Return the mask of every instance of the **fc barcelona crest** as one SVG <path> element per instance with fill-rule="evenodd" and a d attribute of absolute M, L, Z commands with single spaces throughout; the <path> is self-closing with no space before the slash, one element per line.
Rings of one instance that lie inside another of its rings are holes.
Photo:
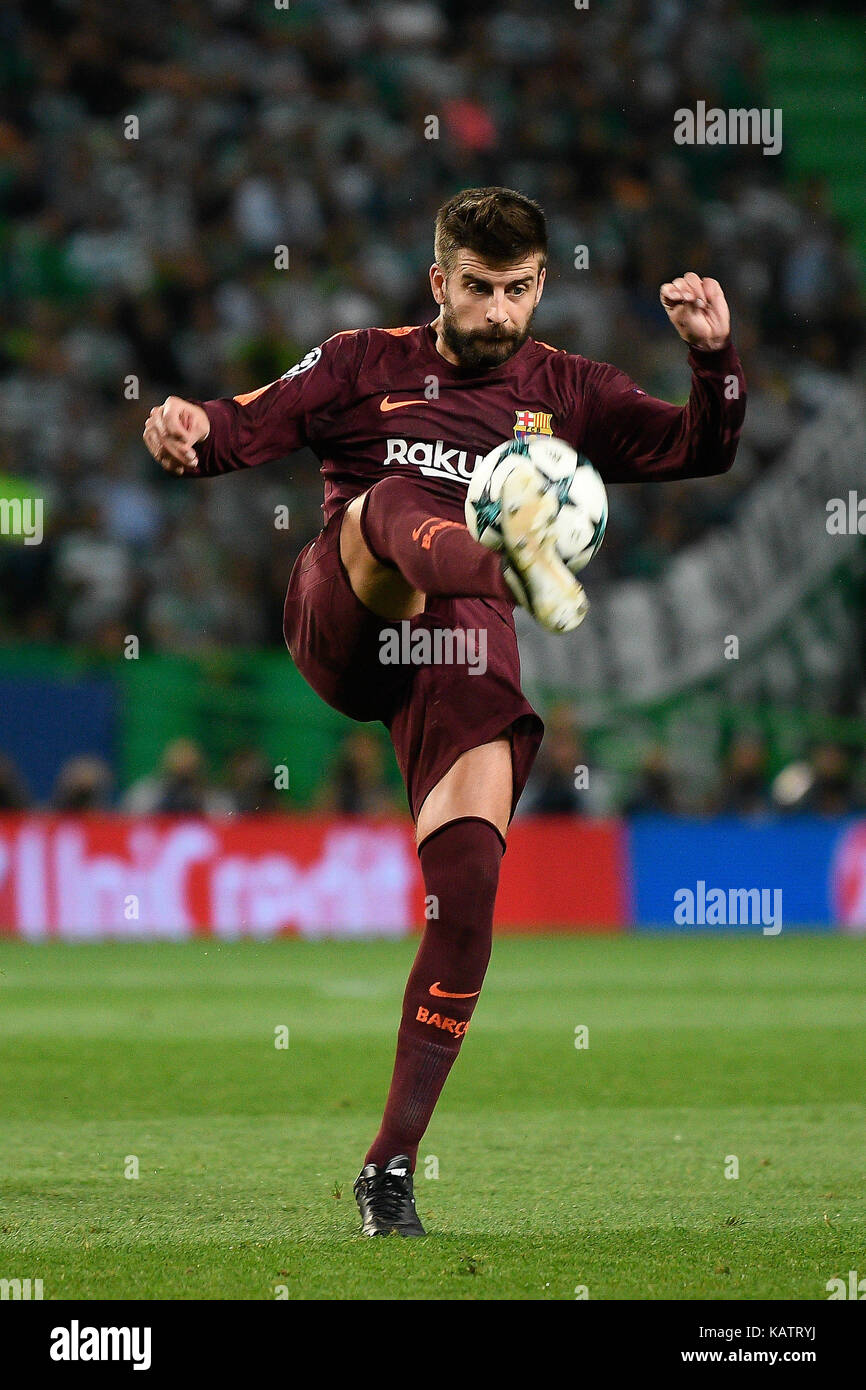
<path fill-rule="evenodd" d="M 513 432 L 515 437 L 520 437 L 527 434 L 553 435 L 552 423 L 552 413 L 526 410 L 515 410 L 516 417 Z"/>

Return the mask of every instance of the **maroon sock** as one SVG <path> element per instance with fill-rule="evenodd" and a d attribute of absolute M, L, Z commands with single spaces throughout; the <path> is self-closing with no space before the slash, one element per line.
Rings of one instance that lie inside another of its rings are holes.
<path fill-rule="evenodd" d="M 433 501 L 427 502 L 410 479 L 394 475 L 377 483 L 367 493 L 361 516 L 361 529 L 366 545 L 376 559 L 397 569 L 414 588 L 429 596 L 469 596 L 502 598 L 513 606 L 515 599 L 504 577 L 499 554 L 483 546 L 472 537 L 464 524 L 435 514 Z"/>
<path fill-rule="evenodd" d="M 492 823 L 474 816 L 447 822 L 424 840 L 419 851 L 428 904 L 439 914 L 428 919 L 405 992 L 393 1076 L 381 1127 L 364 1161 L 383 1166 L 394 1156 L 407 1153 L 414 1171 L 419 1144 L 460 1047 L 481 990 L 491 950 L 493 913 L 504 841 Z"/>

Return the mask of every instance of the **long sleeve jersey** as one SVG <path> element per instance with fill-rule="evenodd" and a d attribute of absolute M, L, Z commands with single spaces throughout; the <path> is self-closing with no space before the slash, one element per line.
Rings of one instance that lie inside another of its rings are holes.
<path fill-rule="evenodd" d="M 435 329 L 428 324 L 414 327 L 340 332 L 312 350 L 280 379 L 246 395 L 204 402 L 211 431 L 197 449 L 199 475 L 210 476 L 265 463 L 308 445 L 322 463 L 325 520 L 344 503 L 392 472 L 430 480 L 445 509 L 461 515 L 466 488 L 478 461 L 503 440 L 522 434 L 539 433 L 561 437 L 592 463 L 607 483 L 694 478 L 723 473 L 733 464 L 745 411 L 746 391 L 742 368 L 732 342 L 715 352 L 688 351 L 693 383 L 687 403 L 682 408 L 649 396 L 625 372 L 528 338 L 505 364 L 481 373 L 451 365 L 437 350 Z"/>

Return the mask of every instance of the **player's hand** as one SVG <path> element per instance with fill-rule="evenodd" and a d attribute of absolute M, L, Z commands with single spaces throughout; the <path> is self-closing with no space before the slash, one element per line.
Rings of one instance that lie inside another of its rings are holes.
<path fill-rule="evenodd" d="M 730 312 L 724 295 L 717 281 L 710 278 L 702 278 L 692 271 L 660 287 L 660 300 L 676 330 L 685 341 L 698 350 L 711 351 L 719 349 L 727 343 L 730 335 Z"/>
<path fill-rule="evenodd" d="M 202 407 L 177 397 L 169 396 L 163 405 L 152 409 L 147 419 L 143 433 L 143 440 L 148 450 L 166 471 L 179 475 L 197 472 L 198 461 L 194 446 L 206 438 L 210 428 L 208 416 Z"/>

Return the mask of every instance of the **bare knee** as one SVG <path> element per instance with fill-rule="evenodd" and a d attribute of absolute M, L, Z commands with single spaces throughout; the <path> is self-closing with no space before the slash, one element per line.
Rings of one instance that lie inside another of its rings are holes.
<path fill-rule="evenodd" d="M 419 843 L 441 825 L 463 816 L 477 816 L 491 822 L 504 837 L 509 824 L 512 804 L 513 780 L 511 746 L 509 737 L 501 737 L 486 744 L 477 746 L 462 754 L 427 796 L 419 811 L 416 826 L 416 839 Z"/>

